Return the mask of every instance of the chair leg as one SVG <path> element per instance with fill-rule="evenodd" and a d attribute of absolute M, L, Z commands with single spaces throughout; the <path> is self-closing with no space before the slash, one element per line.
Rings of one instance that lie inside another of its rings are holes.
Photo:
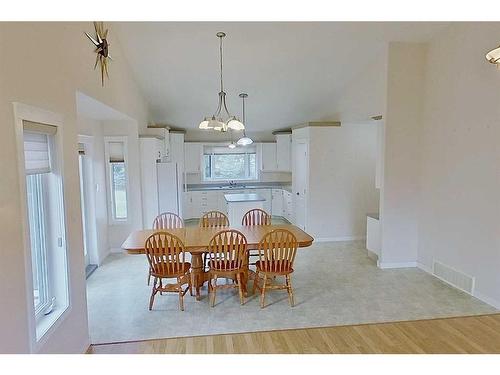
<path fill-rule="evenodd" d="M 212 281 L 213 279 L 214 283 L 211 287 L 212 291 L 211 296 L 211 306 L 214 307 L 215 305 L 216 296 L 217 284 L 217 275 L 214 275 L 214 278 L 210 281 Z"/>
<path fill-rule="evenodd" d="M 151 273 L 151 266 L 148 271 L 148 276 L 147 283 L 148 287 L 150 285 Z"/>
<path fill-rule="evenodd" d="M 150 299 L 149 310 L 151 311 L 153 306 L 154 300 L 155 295 L 157 291 L 156 288 L 157 282 L 157 278 L 155 277 L 153 282 L 152 293 Z"/>
<path fill-rule="evenodd" d="M 179 298 L 179 306 L 181 311 L 184 311 L 183 294 L 182 286 L 180 278 L 177 279 L 178 285 L 179 292 L 178 290 Z"/>
<path fill-rule="evenodd" d="M 192 273 L 188 274 L 188 286 L 189 288 L 190 296 L 193 296 L 193 291 L 192 287 L 193 285 L 192 274 L 190 274 Z"/>
<path fill-rule="evenodd" d="M 244 305 L 243 286 L 242 283 L 242 275 L 243 274 L 239 273 L 237 275 L 238 288 L 239 290 L 240 304 L 243 305 Z"/>
<path fill-rule="evenodd" d="M 162 283 L 162 279 L 160 276 L 159 281 L 159 288 L 162 289 L 163 287 Z M 160 291 L 160 295 L 163 295 L 163 293 L 161 289 Z"/>
<path fill-rule="evenodd" d="M 267 280 L 267 276 L 268 275 L 264 274 L 263 287 L 262 285 L 261 296 L 260 302 L 261 304 L 261 308 L 264 308 L 265 302 L 265 295 Z"/>
<path fill-rule="evenodd" d="M 285 278 L 286 278 L 286 282 L 287 290 L 289 297 L 289 302 L 291 307 L 295 306 L 294 305 L 294 299 L 292 286 L 291 281 L 291 275 L 286 275 Z"/>
<path fill-rule="evenodd" d="M 255 294 L 255 290 L 257 286 L 258 287 L 259 278 L 259 274 L 257 270 L 256 271 L 254 277 L 254 279 L 252 289 L 252 294 Z"/>

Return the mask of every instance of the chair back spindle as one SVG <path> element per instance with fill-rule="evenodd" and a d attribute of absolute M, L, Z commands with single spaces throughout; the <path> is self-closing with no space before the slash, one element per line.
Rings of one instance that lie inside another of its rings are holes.
<path fill-rule="evenodd" d="M 159 277 L 163 275 L 177 275 L 183 273 L 185 260 L 185 251 L 183 242 L 178 237 L 166 232 L 156 232 L 147 238 L 145 245 L 145 249 L 152 274 Z"/>
<path fill-rule="evenodd" d="M 236 230 L 223 230 L 214 235 L 209 244 L 208 251 L 209 249 L 209 265 L 211 269 L 219 269 L 227 271 L 241 269 L 246 256 L 247 246 L 247 241 L 245 236 L 240 232 Z"/>
<path fill-rule="evenodd" d="M 286 229 L 276 229 L 266 234 L 261 240 L 258 247 L 259 255 L 259 261 L 263 269 L 278 273 L 285 272 L 292 269 L 298 245 L 295 235 Z"/>
<path fill-rule="evenodd" d="M 271 225 L 271 217 L 268 213 L 261 209 L 253 209 L 249 211 L 243 216 L 242 223 L 242 225 L 246 226 L 265 225 Z"/>
<path fill-rule="evenodd" d="M 184 227 L 184 223 L 181 217 L 175 213 L 169 212 L 165 212 L 155 217 L 153 224 L 153 229 L 157 230 L 166 229 L 175 229 Z"/>
<path fill-rule="evenodd" d="M 200 227 L 207 228 L 224 227 L 228 227 L 229 225 L 229 221 L 226 215 L 223 213 L 219 211 L 209 211 L 202 216 L 200 220 Z"/>

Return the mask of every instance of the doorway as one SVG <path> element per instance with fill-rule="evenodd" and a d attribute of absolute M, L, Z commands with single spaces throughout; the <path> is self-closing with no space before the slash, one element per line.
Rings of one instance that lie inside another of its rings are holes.
<path fill-rule="evenodd" d="M 93 207 L 94 198 L 92 193 L 93 181 L 93 173 L 91 153 L 91 137 L 79 136 L 78 151 L 79 174 L 80 190 L 80 196 L 82 219 L 83 247 L 83 251 L 85 262 L 85 266 L 86 278 L 90 277 L 97 267 L 96 250 L 96 235 L 95 220 L 91 219 L 96 216 Z"/>

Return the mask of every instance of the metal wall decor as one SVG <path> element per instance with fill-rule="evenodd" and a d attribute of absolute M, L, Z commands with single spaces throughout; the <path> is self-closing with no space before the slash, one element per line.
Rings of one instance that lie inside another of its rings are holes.
<path fill-rule="evenodd" d="M 109 47 L 110 45 L 107 40 L 108 33 L 108 29 L 104 29 L 104 25 L 103 22 L 94 22 L 95 38 L 90 35 L 86 31 L 85 34 L 94 45 L 96 47 L 94 52 L 97 54 L 94 69 L 96 69 L 97 65 L 100 65 L 102 87 L 104 83 L 105 76 L 109 79 L 108 65 L 111 58 L 109 51 Z"/>

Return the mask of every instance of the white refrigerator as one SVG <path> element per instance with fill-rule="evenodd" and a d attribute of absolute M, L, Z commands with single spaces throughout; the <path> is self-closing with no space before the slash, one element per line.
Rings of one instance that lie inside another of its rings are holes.
<path fill-rule="evenodd" d="M 179 171 L 177 163 L 171 162 L 162 162 L 157 164 L 157 180 L 158 202 L 158 213 L 171 212 L 183 217 L 182 208 L 182 173 Z"/>

